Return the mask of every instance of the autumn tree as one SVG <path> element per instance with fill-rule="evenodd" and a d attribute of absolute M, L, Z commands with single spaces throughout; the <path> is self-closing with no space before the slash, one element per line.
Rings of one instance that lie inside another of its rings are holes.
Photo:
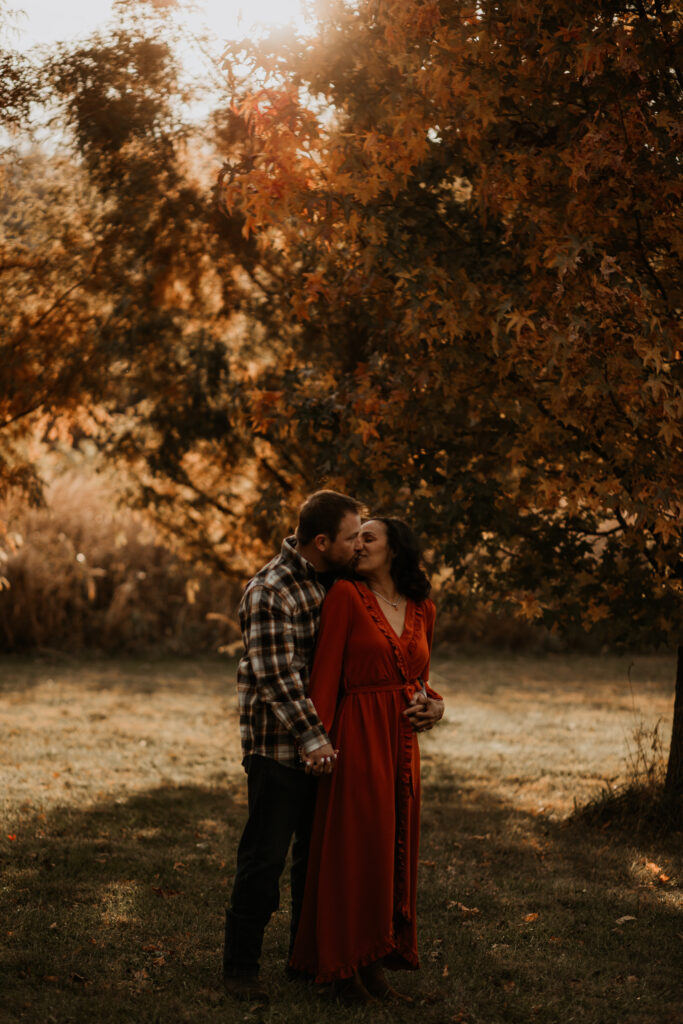
<path fill-rule="evenodd" d="M 506 608 L 566 632 L 586 628 L 606 640 L 659 642 L 680 629 L 680 359 L 676 317 L 680 307 L 680 176 L 676 142 L 680 116 L 676 10 L 668 4 L 419 3 L 415 0 L 318 4 L 318 32 L 301 40 L 287 34 L 230 46 L 225 56 L 226 88 L 205 131 L 179 114 L 186 89 L 167 27 L 148 18 L 169 5 L 128 1 L 112 30 L 54 54 L 41 72 L 46 98 L 57 101 L 70 189 L 82 191 L 62 216 L 50 172 L 44 175 L 53 217 L 29 243 L 25 222 L 13 242 L 41 271 L 5 266 L 3 366 L 10 366 L 6 422 L 58 429 L 61 413 L 136 471 L 139 498 L 194 550 L 228 570 L 243 572 L 287 526 L 299 497 L 322 481 L 354 491 L 373 505 L 400 510 L 417 525 L 457 609 Z M 225 162 L 217 195 L 212 190 L 219 162 Z"/>
<path fill-rule="evenodd" d="M 2 138 L 0 153 L 0 190 L 2 194 L 3 215 L 7 213 L 11 202 L 10 159 L 12 134 L 28 119 L 31 100 L 35 97 L 35 86 L 31 76 L 29 62 L 12 47 L 13 19 L 5 3 L 0 3 L 0 131 Z M 20 409 L 16 407 L 9 396 L 14 384 L 12 369 L 14 346 L 9 346 L 3 339 L 4 331 L 0 338 L 0 431 L 6 431 L 20 416 Z M 26 252 L 18 251 L 4 230 L 0 236 L 0 284 L 5 295 L 5 283 L 10 276 L 20 273 L 27 265 Z M 27 486 L 32 475 L 22 461 L 8 458 L 9 453 L 0 449 L 0 485 L 17 482 Z"/>
<path fill-rule="evenodd" d="M 240 307 L 254 248 L 219 211 L 213 191 L 220 160 L 200 125 L 185 116 L 183 107 L 193 96 L 178 61 L 178 39 L 163 13 L 168 4 L 129 2 L 119 4 L 114 23 L 86 40 L 63 44 L 33 69 L 33 100 L 51 112 L 52 137 L 48 148 L 17 146 L 6 154 L 2 278 L 4 302 L 0 312 L 3 421 L 0 430 L 5 485 L 22 486 L 39 499 L 40 484 L 31 461 L 30 442 L 36 435 L 75 443 L 88 435 L 110 459 L 130 467 L 131 499 L 155 513 L 165 529 L 223 571 L 245 573 L 249 563 L 250 542 L 240 531 L 249 495 L 251 440 L 239 415 L 244 370 L 233 368 L 245 330 Z M 221 140 L 220 111 L 212 122 L 211 135 Z"/>
<path fill-rule="evenodd" d="M 233 85 L 233 116 L 242 134 L 241 155 L 226 162 L 222 182 L 224 204 L 268 262 L 281 252 L 279 276 L 268 278 L 270 317 L 276 308 L 288 353 L 262 373 L 251 399 L 254 430 L 271 452 L 287 487 L 300 494 L 321 479 L 349 488 L 373 504 L 400 510 L 419 527 L 461 608 L 506 606 L 554 628 L 581 628 L 626 644 L 672 638 L 681 627 L 681 465 L 680 256 L 681 230 L 679 19 L 675 5 L 663 3 L 430 2 L 379 0 L 324 5 L 317 37 L 236 44 L 227 52 L 228 67 L 248 63 L 252 76 Z"/>

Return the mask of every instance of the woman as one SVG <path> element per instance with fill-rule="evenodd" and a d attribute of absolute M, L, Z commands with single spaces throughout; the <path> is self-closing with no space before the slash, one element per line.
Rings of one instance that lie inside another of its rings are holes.
<path fill-rule="evenodd" d="M 364 523 L 356 569 L 360 581 L 337 581 L 324 602 L 309 693 L 339 755 L 333 774 L 320 780 L 311 844 L 303 909 L 291 959 L 292 968 L 312 975 L 320 982 L 336 981 L 339 994 L 348 1001 L 364 1001 L 373 997 L 398 998 L 381 969 L 417 969 L 418 963 L 415 917 L 420 795 L 418 731 L 429 727 L 444 713 L 440 697 L 426 686 L 435 613 L 415 536 L 406 524 L 395 518 L 378 517 Z"/>

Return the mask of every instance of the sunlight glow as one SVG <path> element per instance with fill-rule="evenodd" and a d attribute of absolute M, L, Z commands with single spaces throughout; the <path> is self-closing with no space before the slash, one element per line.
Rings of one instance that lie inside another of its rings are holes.
<path fill-rule="evenodd" d="M 205 26 L 219 40 L 244 37 L 280 25 L 293 24 L 301 31 L 305 26 L 301 0 L 189 0 L 185 3 L 181 1 L 178 7 L 168 9 L 172 17 L 196 32 Z M 14 44 L 23 49 L 38 43 L 50 43 L 83 35 L 104 27 L 111 19 L 114 6 L 113 0 L 50 0 L 9 0 L 8 9 L 16 13 L 11 22 L 16 30 Z"/>
<path fill-rule="evenodd" d="M 247 34 L 253 26 L 267 27 L 292 23 L 300 27 L 303 23 L 303 18 L 301 0 L 204 0 L 196 5 L 205 11 L 205 19 L 210 28 L 218 34 L 228 36 L 234 34 L 237 28 L 240 35 Z"/>

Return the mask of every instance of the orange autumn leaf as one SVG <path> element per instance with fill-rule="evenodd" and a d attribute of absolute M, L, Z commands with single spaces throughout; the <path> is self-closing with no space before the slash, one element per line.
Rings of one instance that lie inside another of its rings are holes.
<path fill-rule="evenodd" d="M 479 908 L 475 907 L 466 907 L 463 903 L 456 901 L 449 901 L 448 906 L 449 909 L 456 909 L 460 911 L 464 917 L 472 917 L 478 915 L 480 912 Z"/>

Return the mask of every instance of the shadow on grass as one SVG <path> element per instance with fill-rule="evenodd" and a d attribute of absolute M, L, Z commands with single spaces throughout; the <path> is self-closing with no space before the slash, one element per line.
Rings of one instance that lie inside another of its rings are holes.
<path fill-rule="evenodd" d="M 450 986 L 451 1020 L 472 1022 L 527 1021 L 548 1022 L 580 1021 L 589 1024 L 677 1024 L 683 1019 L 680 966 L 683 947 L 683 900 L 680 887 L 683 871 L 681 834 L 641 843 L 627 832 L 595 830 L 575 821 L 556 822 L 519 811 L 468 785 L 466 778 L 452 774 L 426 789 L 422 836 L 421 910 L 423 954 L 446 968 Z"/>
<path fill-rule="evenodd" d="M 14 840 L 3 837 L 3 887 L 0 914 L 7 931 L 1 961 L 5 1006 L 11 1006 L 16 1019 L 35 1021 L 200 1020 L 189 1013 L 198 1001 L 215 998 L 226 886 L 244 810 L 227 791 L 180 787 L 157 789 L 127 800 L 97 805 L 85 810 L 64 809 L 26 821 Z"/>
<path fill-rule="evenodd" d="M 126 1024 L 260 1020 L 285 1024 L 356 1020 L 475 1024 L 582 1021 L 591 1024 L 673 1024 L 681 1019 L 679 963 L 683 923 L 672 881 L 656 883 L 646 863 L 654 861 L 671 880 L 682 867 L 674 845 L 637 850 L 627 837 L 550 823 L 505 805 L 440 766 L 439 782 L 426 780 L 419 904 L 422 972 L 395 977 L 396 985 L 415 996 L 418 1006 L 350 1011 L 325 1002 L 305 987 L 285 981 L 282 970 L 287 944 L 287 883 L 283 880 L 283 907 L 268 928 L 263 972 L 274 999 L 269 1009 L 259 1011 L 227 1001 L 219 988 L 224 908 L 244 812 L 240 792 L 195 787 L 159 788 L 123 801 L 26 818 L 14 838 L 2 837 L 1 955 L 3 1019 L 32 1022 Z"/>

